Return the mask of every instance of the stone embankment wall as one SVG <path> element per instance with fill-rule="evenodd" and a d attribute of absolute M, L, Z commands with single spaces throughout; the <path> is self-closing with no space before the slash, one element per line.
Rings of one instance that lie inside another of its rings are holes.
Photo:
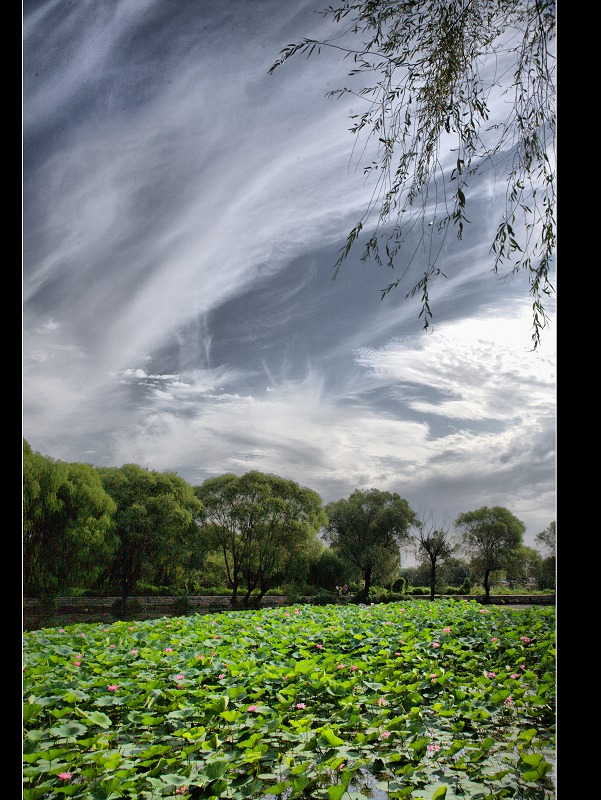
<path fill-rule="evenodd" d="M 43 600 L 32 598 L 24 599 L 23 604 L 24 609 L 33 611 L 43 608 L 50 608 L 55 611 L 72 613 L 110 610 L 115 607 L 121 607 L 122 598 L 113 596 L 100 598 L 78 597 L 58 597 L 51 600 Z M 170 596 L 166 597 L 154 596 L 150 597 L 134 596 L 129 598 L 127 602 L 130 608 L 151 609 L 169 609 L 179 605 L 186 605 L 191 608 L 230 608 L 230 595 L 224 596 L 190 596 L 182 597 Z M 288 602 L 287 598 L 282 596 L 268 596 L 263 598 L 261 605 L 266 606 L 284 605 Z"/>

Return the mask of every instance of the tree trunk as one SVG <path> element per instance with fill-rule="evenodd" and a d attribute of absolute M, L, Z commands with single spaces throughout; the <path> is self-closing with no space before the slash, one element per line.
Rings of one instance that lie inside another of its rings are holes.
<path fill-rule="evenodd" d="M 484 573 L 484 577 L 483 584 L 485 591 L 485 603 L 489 603 L 490 589 L 490 571 L 486 570 Z"/>
<path fill-rule="evenodd" d="M 230 604 L 232 607 L 236 607 L 238 602 L 237 599 L 238 587 L 238 583 L 239 582 L 235 581 L 232 586 L 232 594 L 230 600 Z"/>

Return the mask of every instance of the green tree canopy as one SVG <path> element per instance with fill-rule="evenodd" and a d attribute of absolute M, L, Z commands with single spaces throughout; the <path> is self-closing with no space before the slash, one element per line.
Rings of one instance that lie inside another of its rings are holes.
<path fill-rule="evenodd" d="M 246 587 L 245 603 L 249 601 L 253 591 L 258 590 L 254 600 L 259 601 L 266 591 L 282 581 L 299 580 L 306 576 L 312 557 L 316 558 L 319 547 L 317 533 L 327 522 L 321 497 L 317 493 L 294 482 L 274 475 L 255 471 L 251 471 L 240 477 L 230 473 L 206 480 L 195 492 L 202 502 L 205 510 L 205 525 L 215 544 L 222 552 L 232 593 L 231 604 L 236 605 L 239 588 L 244 580 Z"/>
<path fill-rule="evenodd" d="M 400 547 L 410 540 L 409 528 L 416 522 L 415 513 L 406 501 L 397 494 L 373 489 L 365 491 L 355 489 L 349 498 L 330 503 L 325 508 L 328 520 L 325 536 L 342 560 L 348 563 L 352 571 L 357 571 L 362 577 L 364 584 L 360 597 L 367 600 L 371 585 L 390 580 L 400 567 Z"/>
<path fill-rule="evenodd" d="M 149 471 L 134 464 L 126 464 L 119 468 L 111 467 L 98 469 L 104 487 L 117 504 L 113 520 L 113 528 L 119 539 L 119 548 L 110 571 L 109 579 L 119 587 L 125 599 L 134 592 L 137 582 L 143 577 L 150 581 L 158 583 L 173 583 L 175 568 L 190 558 L 192 549 L 199 546 L 199 519 L 202 513 L 202 504 L 195 495 L 192 487 L 176 473 Z"/>
<path fill-rule="evenodd" d="M 531 580 L 537 580 L 542 570 L 543 559 L 540 553 L 533 548 L 523 545 L 511 553 L 505 568 L 505 577 L 509 584 L 512 588 L 517 585 L 525 585 Z"/>
<path fill-rule="evenodd" d="M 325 589 L 329 591 L 334 592 L 338 586 L 342 586 L 352 580 L 354 576 L 349 569 L 349 565 L 344 562 L 337 551 L 333 548 L 328 546 L 323 548 L 319 556 L 310 566 L 309 573 L 307 577 L 308 583 L 318 589 Z"/>
<path fill-rule="evenodd" d="M 351 114 L 353 134 L 364 139 L 357 149 L 365 159 L 363 171 L 374 183 L 371 201 L 350 233 L 335 268 L 336 272 L 366 228 L 367 236 L 360 259 L 385 265 L 401 273 L 380 293 L 384 296 L 400 284 L 418 252 L 428 252 L 425 273 L 405 296 L 421 295 L 421 311 L 426 329 L 432 316 L 429 298 L 430 280 L 445 275 L 437 264 L 444 240 L 452 228 L 461 240 L 475 176 L 489 170 L 507 192 L 491 248 L 491 270 L 511 275 L 525 270 L 533 303 L 533 342 L 536 349 L 548 318 L 543 301 L 555 291 L 549 279 L 556 244 L 555 191 L 556 76 L 554 50 L 555 29 L 555 0 L 346 0 L 321 12 L 323 17 L 339 25 L 330 39 L 305 39 L 286 46 L 268 72 L 272 73 L 295 54 L 310 56 L 325 49 L 335 50 L 350 62 L 349 86 L 327 92 L 327 97 L 352 97 L 360 112 Z M 502 115 L 490 116 L 494 103 L 503 106 Z M 431 232 L 435 231 L 442 237 L 436 243 Z M 417 232 L 417 241 L 407 234 Z"/>
<path fill-rule="evenodd" d="M 111 534 L 111 516 L 117 506 L 104 490 L 98 472 L 91 465 L 56 461 L 33 451 L 27 441 L 23 439 L 23 582 L 25 595 L 53 594 L 66 593 L 71 587 L 91 588 L 100 573 L 108 564 L 116 546 L 116 540 Z"/>
<path fill-rule="evenodd" d="M 496 506 L 494 507 L 482 507 L 477 510 L 461 514 L 455 519 L 455 524 L 461 533 L 464 547 L 467 553 L 472 556 L 472 565 L 482 573 L 485 592 L 485 599 L 488 603 L 490 592 L 490 576 L 493 571 L 503 569 L 512 564 L 522 543 L 526 526 L 505 507 Z"/>

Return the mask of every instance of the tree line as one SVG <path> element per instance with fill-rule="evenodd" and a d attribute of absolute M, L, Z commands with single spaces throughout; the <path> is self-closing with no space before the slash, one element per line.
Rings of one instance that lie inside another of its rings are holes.
<path fill-rule="evenodd" d="M 525 525 L 505 507 L 484 507 L 460 514 L 452 524 L 438 521 L 428 512 L 417 513 L 395 492 L 355 489 L 349 497 L 324 505 L 320 494 L 291 480 L 254 470 L 240 476 L 228 473 L 193 486 L 173 472 L 156 472 L 131 463 L 118 467 L 94 467 L 88 464 L 63 462 L 35 452 L 23 438 L 23 593 L 27 598 L 82 593 L 128 597 L 164 587 L 170 594 L 199 594 L 204 587 L 227 587 L 233 606 L 257 604 L 268 591 L 282 587 L 294 593 L 328 592 L 344 585 L 356 587 L 355 600 L 365 602 L 375 587 L 399 588 L 407 583 L 411 570 L 402 569 L 402 553 L 412 549 L 419 561 L 418 573 L 433 599 L 443 580 L 481 581 L 488 599 L 492 578 L 500 575 L 519 583 L 526 577 L 536 579 L 539 588 L 555 588 L 555 521 L 535 538 L 547 554 L 522 545 Z"/>

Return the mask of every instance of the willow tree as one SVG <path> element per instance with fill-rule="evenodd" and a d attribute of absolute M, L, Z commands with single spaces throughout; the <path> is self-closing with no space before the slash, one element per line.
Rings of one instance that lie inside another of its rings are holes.
<path fill-rule="evenodd" d="M 282 582 L 305 579 L 311 561 L 316 558 L 319 547 L 318 532 L 327 522 L 321 498 L 317 493 L 290 480 L 258 471 L 250 471 L 241 476 L 230 473 L 206 480 L 194 490 L 204 507 L 204 529 L 223 556 L 229 587 L 232 591 L 231 606 L 237 606 L 240 586 L 246 586 L 244 603 L 248 605 L 253 591 L 258 590 L 252 601 L 258 604 L 267 591 Z"/>
<path fill-rule="evenodd" d="M 400 548 L 411 540 L 410 527 L 417 523 L 417 518 L 407 501 L 395 493 L 372 489 L 365 491 L 356 489 L 348 498 L 330 503 L 324 508 L 329 521 L 324 536 L 343 561 L 349 564 L 351 570 L 361 575 L 364 586 L 357 597 L 364 602 L 368 599 L 371 586 L 390 579 L 400 568 Z"/>
<path fill-rule="evenodd" d="M 424 329 L 432 316 L 428 290 L 433 279 L 447 276 L 439 265 L 442 244 L 451 229 L 462 239 L 474 177 L 487 171 L 505 188 L 505 205 L 490 246 L 491 272 L 507 277 L 526 270 L 532 302 L 533 344 L 535 349 L 549 320 L 545 299 L 555 292 L 550 278 L 556 246 L 555 191 L 556 77 L 554 47 L 556 25 L 554 0 L 347 0 L 320 13 L 338 25 L 329 39 L 305 39 L 286 46 L 268 72 L 272 72 L 297 53 L 310 56 L 325 49 L 336 50 L 351 63 L 349 86 L 327 92 L 326 97 L 353 96 L 365 105 L 362 113 L 351 114 L 351 133 L 363 139 L 355 150 L 365 156 L 364 173 L 374 181 L 371 199 L 340 252 L 333 276 L 365 232 L 361 261 L 371 260 L 399 271 L 397 277 L 381 292 L 382 298 L 400 284 L 423 245 L 427 242 L 425 271 L 404 297 L 420 295 Z M 433 230 L 441 236 L 433 244 Z M 494 105 L 503 111 L 490 114 Z"/>
<path fill-rule="evenodd" d="M 188 564 L 194 550 L 204 547 L 199 521 L 202 514 L 202 503 L 196 498 L 192 486 L 175 473 L 151 471 L 134 464 L 126 464 L 120 467 L 104 467 L 97 470 L 105 490 L 114 500 L 116 508 L 113 518 L 113 529 L 119 541 L 119 546 L 106 577 L 110 585 L 120 587 L 124 602 L 135 592 L 138 582 L 144 578 L 149 582 L 173 585 L 176 581 L 177 567 Z"/>
<path fill-rule="evenodd" d="M 96 579 L 112 558 L 117 542 L 112 532 L 112 516 L 117 506 L 104 490 L 98 473 L 91 465 L 58 461 L 34 452 L 27 441 L 23 439 L 23 589 L 26 596 L 56 595 L 74 588 L 92 588 Z"/>
<path fill-rule="evenodd" d="M 500 506 L 488 507 L 484 506 L 473 511 L 463 513 L 457 516 L 455 524 L 462 538 L 464 547 L 467 553 L 472 556 L 472 566 L 482 574 L 485 593 L 485 602 L 489 602 L 490 592 L 490 577 L 492 572 L 506 568 L 511 565 L 523 543 L 523 537 L 526 526 L 506 508 Z"/>

